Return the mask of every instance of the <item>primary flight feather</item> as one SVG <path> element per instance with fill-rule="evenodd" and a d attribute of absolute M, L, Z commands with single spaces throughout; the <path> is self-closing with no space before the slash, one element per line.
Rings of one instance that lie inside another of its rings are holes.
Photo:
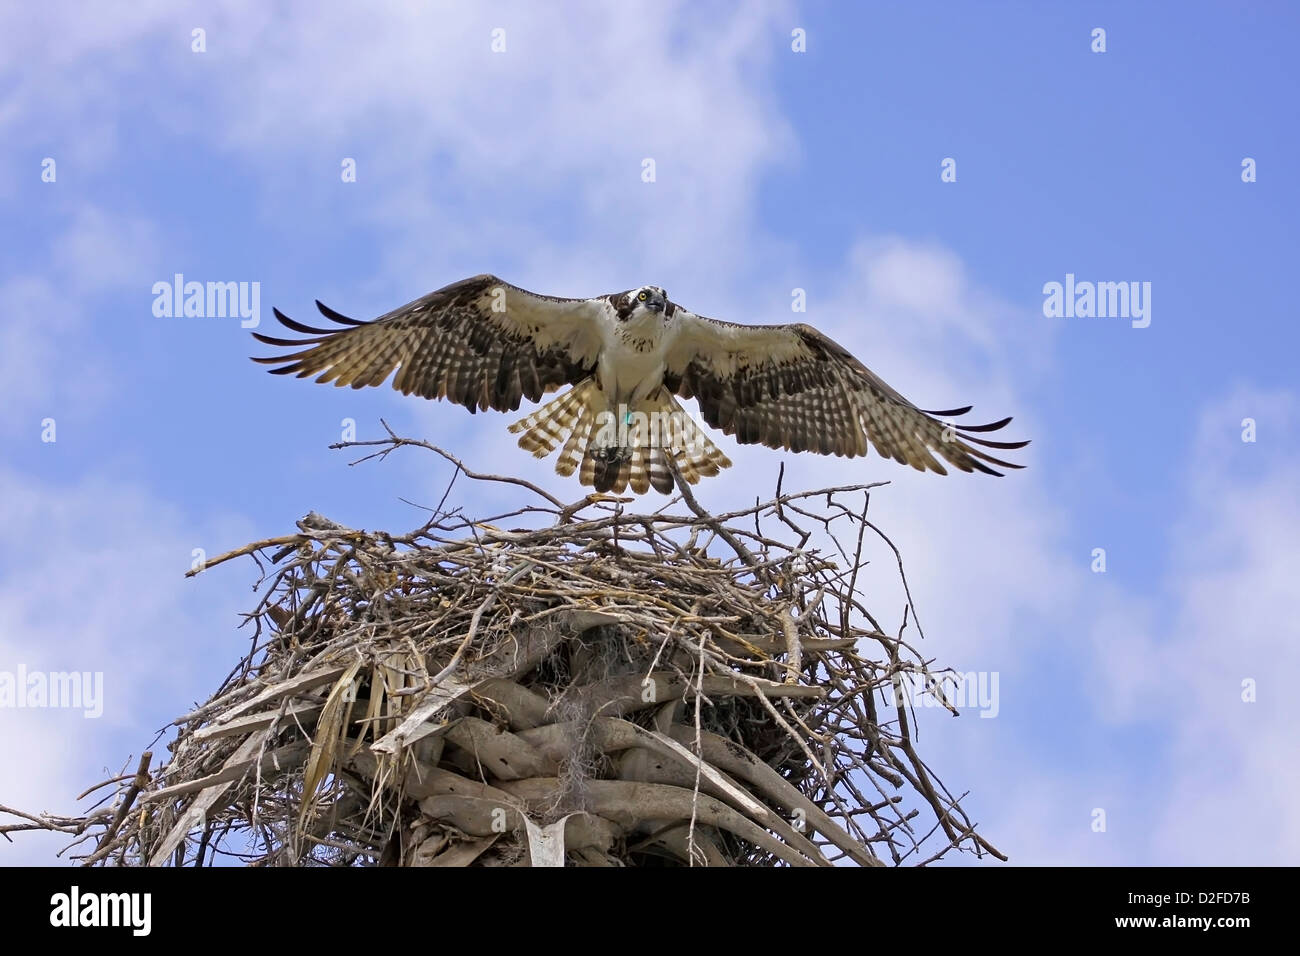
<path fill-rule="evenodd" d="M 741 443 L 851 457 L 867 454 L 869 443 L 882 457 L 946 475 L 945 462 L 963 471 L 1002 475 L 992 467 L 1020 468 L 980 449 L 1013 450 L 1028 444 L 975 437 L 1004 428 L 1010 418 L 982 425 L 959 425 L 941 420 L 965 415 L 971 407 L 929 412 L 917 408 L 831 339 L 806 324 L 747 326 L 696 315 L 670 301 L 663 289 L 652 286 L 586 299 L 559 298 L 532 293 L 487 274 L 448 285 L 368 323 L 348 318 L 317 302 L 320 312 L 336 326 L 324 329 L 302 324 L 274 309 L 278 321 L 304 338 L 284 339 L 253 333 L 260 342 L 295 351 L 253 360 L 278 366 L 270 371 L 355 388 L 380 385 L 396 371 L 392 385 L 403 393 L 450 400 L 471 410 L 512 411 L 568 384 L 574 387 L 510 426 L 522 447 L 542 458 L 561 448 L 555 469 L 603 492 L 672 490 L 671 459 L 691 483 L 731 465 L 676 400 L 696 398 L 703 421 Z"/>

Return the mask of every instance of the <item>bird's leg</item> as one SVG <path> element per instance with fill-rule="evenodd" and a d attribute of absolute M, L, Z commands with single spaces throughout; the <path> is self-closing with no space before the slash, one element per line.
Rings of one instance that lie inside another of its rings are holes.
<path fill-rule="evenodd" d="M 633 448 L 613 445 L 591 448 L 590 453 L 595 460 L 613 464 L 618 464 L 631 459 L 633 454 Z"/>
<path fill-rule="evenodd" d="M 630 438 L 634 424 L 633 414 L 626 404 L 620 403 L 608 411 L 600 413 L 597 417 L 598 430 L 597 439 L 589 448 L 590 455 L 597 461 L 612 464 L 619 464 L 632 459 L 634 451 Z"/>

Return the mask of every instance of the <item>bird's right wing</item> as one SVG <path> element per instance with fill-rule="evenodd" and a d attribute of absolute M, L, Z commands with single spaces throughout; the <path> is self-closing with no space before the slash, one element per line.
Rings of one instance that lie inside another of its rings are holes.
<path fill-rule="evenodd" d="M 535 294 L 490 275 L 481 275 L 446 286 L 368 323 L 348 318 L 317 302 L 320 312 L 339 327 L 325 330 L 301 324 L 274 310 L 280 323 L 308 338 L 284 339 L 252 333 L 262 343 L 297 350 L 276 356 L 254 357 L 253 361 L 280 366 L 271 370 L 274 374 L 317 375 L 316 382 L 356 388 L 381 385 L 396 369 L 393 385 L 400 392 L 430 398 L 446 398 L 471 410 L 517 410 L 523 397 L 533 401 L 563 385 L 580 381 L 594 370 L 600 348 L 603 299 L 566 299 Z"/>
<path fill-rule="evenodd" d="M 986 424 L 948 423 L 941 419 L 965 415 L 971 407 L 934 411 L 920 410 L 836 342 L 805 324 L 750 326 L 710 319 L 679 308 L 681 332 L 667 362 L 665 385 L 682 398 L 697 398 L 703 420 L 743 443 L 851 457 L 867 454 L 868 442 L 883 456 L 916 468 L 946 474 L 943 460 L 963 471 L 1002 475 L 991 466 L 1021 468 L 981 449 L 1015 450 L 1029 443 L 993 441 L 979 436 L 1003 428 L 1011 418 Z"/>

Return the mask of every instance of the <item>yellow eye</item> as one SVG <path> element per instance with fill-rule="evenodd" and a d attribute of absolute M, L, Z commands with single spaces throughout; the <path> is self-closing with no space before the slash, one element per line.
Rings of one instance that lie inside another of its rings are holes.
<path fill-rule="evenodd" d="M 640 301 L 647 301 L 647 293 L 643 291 L 637 296 Z"/>

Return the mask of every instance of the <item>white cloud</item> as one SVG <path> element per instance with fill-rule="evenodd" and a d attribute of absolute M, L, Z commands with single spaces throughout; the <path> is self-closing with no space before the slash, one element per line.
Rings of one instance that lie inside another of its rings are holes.
<path fill-rule="evenodd" d="M 1300 674 L 1300 616 L 1296 612 L 1296 582 L 1300 572 L 1300 455 L 1291 437 L 1300 419 L 1300 400 L 1292 393 L 1242 389 L 1204 409 L 1195 450 L 1188 463 L 1192 496 L 1172 543 L 1169 586 L 1176 608 L 1151 651 L 1150 707 L 1160 708 L 1173 727 L 1172 776 L 1162 797 L 1169 812 L 1153 835 L 1152 856 L 1171 863 L 1290 864 L 1300 863 L 1300 813 L 1294 797 L 1300 781 L 1300 720 L 1294 708 L 1295 675 Z M 1257 416 L 1263 437 L 1255 444 L 1241 442 L 1241 419 Z M 1257 702 L 1243 703 L 1243 681 L 1255 684 Z"/>
<path fill-rule="evenodd" d="M 213 516 L 196 528 L 180 511 L 143 490 L 106 477 L 91 477 L 65 486 L 35 481 L 9 469 L 0 474 L 0 668 L 7 672 L 102 672 L 103 713 L 97 720 L 67 709 L 0 709 L 0 766 L 23 769 L 0 784 L 0 803 L 26 810 L 74 811 L 76 795 L 92 783 L 118 772 L 130 754 L 138 755 L 156 729 L 211 692 L 212 673 L 245 647 L 246 636 L 235 632 L 236 612 L 247 603 L 246 577 L 207 575 L 197 580 L 184 578 L 192 548 L 251 538 L 251 528 L 240 520 Z M 4 851 L 7 862 L 41 862 L 66 840 L 20 840 Z M 164 746 L 155 747 L 155 767 L 167 760 Z"/>
<path fill-rule="evenodd" d="M 323 203 L 336 200 L 341 157 L 356 157 L 365 189 L 382 184 L 366 215 L 390 234 L 390 279 L 425 272 L 446 279 L 442 264 L 497 235 L 519 254 L 565 241 L 530 228 L 539 208 L 564 203 L 581 232 L 572 258 L 539 249 L 539 266 L 568 266 L 568 279 L 622 276 L 633 286 L 647 270 L 708 277 L 736 264 L 729 251 L 750 221 L 758 170 L 795 154 L 788 126 L 772 107 L 762 66 L 781 45 L 764 39 L 785 35 L 788 18 L 785 4 L 703 11 L 688 3 L 574 4 L 562 19 L 538 4 L 419 4 L 388 7 L 384 16 L 358 17 L 352 4 L 311 4 L 276 9 L 239 0 L 195 11 L 147 3 L 120 9 L 58 8 L 51 18 L 6 17 L 0 47 L 52 68 L 94 75 L 96 83 L 20 85 L 0 111 L 0 121 L 14 136 L 42 128 L 60 150 L 87 131 L 112 122 L 117 109 L 146 106 L 164 125 L 253 162 L 267 187 L 317 181 Z M 199 25 L 207 30 L 208 53 L 190 53 L 189 31 Z M 642 159 L 659 164 L 655 184 L 640 183 Z M 506 30 L 506 53 L 491 52 L 491 30 Z M 273 211 L 296 212 L 275 204 L 280 189 L 268 189 Z M 105 138 L 101 163 L 117 145 Z"/>
<path fill-rule="evenodd" d="M 1061 604 L 1060 668 L 1070 681 L 1061 706 L 1082 709 L 1049 715 L 1057 734 L 1078 748 L 1073 758 L 1049 763 L 1028 754 L 995 761 L 987 772 L 1016 781 L 1011 795 L 995 802 L 983 820 L 986 832 L 1015 853 L 1015 862 L 1195 865 L 1293 865 L 1300 857 L 1300 817 L 1293 796 L 1300 779 L 1300 725 L 1291 702 L 1291 686 L 1300 670 L 1300 620 L 1294 612 L 1295 580 L 1300 570 L 1300 458 L 1285 437 L 1293 432 L 1300 404 L 1294 394 L 1245 389 L 1206 404 L 1195 444 L 1184 463 L 1188 486 L 1176 491 L 1180 511 L 1162 568 L 1163 587 L 1146 594 L 1119 580 L 1095 580 Z M 970 735 L 941 731 L 945 746 L 976 744 L 969 768 L 977 774 L 992 750 Z M 1267 424 L 1272 444 L 1252 445 L 1240 441 L 1240 420 L 1251 413 Z M 1092 833 L 1090 814 L 1095 806 L 1107 811 L 1107 832 Z M 1243 702 L 1243 680 L 1255 684 L 1257 702 Z"/>
<path fill-rule="evenodd" d="M 67 225 L 51 242 L 44 270 L 40 271 L 0 278 L 0 301 L 5 301 L 8 319 L 0 325 L 0 375 L 6 414 L 0 418 L 0 433 L 27 434 L 35 441 L 45 416 L 59 422 L 96 412 L 110 394 L 116 375 L 104 352 L 103 339 L 86 324 L 101 296 L 125 288 L 137 288 L 141 303 L 146 303 L 159 245 L 153 225 L 137 217 L 116 217 L 98 206 L 84 205 L 69 215 Z"/>

